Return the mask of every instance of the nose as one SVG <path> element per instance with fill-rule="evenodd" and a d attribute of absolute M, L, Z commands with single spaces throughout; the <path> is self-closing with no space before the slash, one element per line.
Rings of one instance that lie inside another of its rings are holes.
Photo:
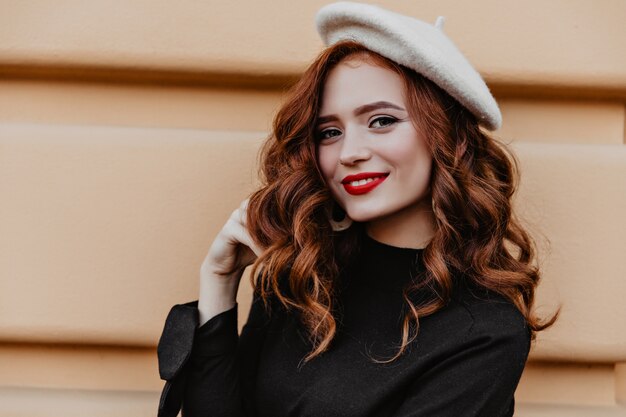
<path fill-rule="evenodd" d="M 351 166 L 363 161 L 365 161 L 371 158 L 371 151 L 364 141 L 362 137 L 359 133 L 354 131 L 350 132 L 346 131 L 343 138 L 341 151 L 339 157 L 339 164 L 346 166 Z"/>

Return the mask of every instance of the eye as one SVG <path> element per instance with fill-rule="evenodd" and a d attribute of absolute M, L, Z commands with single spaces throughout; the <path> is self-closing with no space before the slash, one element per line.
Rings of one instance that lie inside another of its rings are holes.
<path fill-rule="evenodd" d="M 341 131 L 335 128 L 329 128 L 318 132 L 317 137 L 318 140 L 323 140 L 332 138 L 341 135 Z"/>
<path fill-rule="evenodd" d="M 380 116 L 372 120 L 369 126 L 371 128 L 382 128 L 387 127 L 395 123 L 398 119 L 395 118 L 390 116 Z"/>

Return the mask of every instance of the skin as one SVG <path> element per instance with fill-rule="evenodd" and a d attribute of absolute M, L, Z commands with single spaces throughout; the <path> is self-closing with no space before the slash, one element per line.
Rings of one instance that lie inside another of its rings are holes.
<path fill-rule="evenodd" d="M 339 64 L 330 72 L 324 87 L 319 121 L 316 127 L 318 134 L 318 164 L 334 198 L 353 220 L 366 223 L 367 233 L 376 240 L 393 246 L 416 248 L 424 247 L 433 235 L 434 220 L 428 195 L 432 160 L 425 141 L 420 135 L 408 115 L 402 80 L 394 71 L 351 58 Z M 246 226 L 246 210 L 248 201 L 246 199 L 231 215 L 214 240 L 200 268 L 200 291 L 198 307 L 201 325 L 217 315 L 234 307 L 239 284 L 244 268 L 253 263 L 263 251 L 251 238 Z M 354 196 L 347 193 L 340 181 L 346 176 L 363 172 L 384 172 L 390 175 L 370 193 Z"/>
<path fill-rule="evenodd" d="M 236 296 L 243 271 L 247 266 L 252 264 L 263 251 L 252 239 L 246 227 L 246 211 L 248 200 L 246 199 L 241 204 L 230 216 L 214 240 L 200 268 L 200 283 L 198 309 L 199 313 L 199 324 L 202 325 L 213 317 L 234 307 L 236 303 Z"/>
<path fill-rule="evenodd" d="M 429 194 L 429 185 L 432 166 L 432 159 L 426 142 L 414 126 L 407 111 L 403 80 L 398 74 L 388 69 L 359 60 L 352 59 L 340 63 L 329 74 L 323 90 L 323 97 L 317 129 L 318 151 L 318 162 L 323 176 L 335 199 L 352 220 L 366 223 L 367 233 L 376 240 L 393 246 L 416 248 L 423 248 L 433 235 L 434 223 Z M 388 173 L 387 178 L 370 192 L 359 195 L 350 195 L 341 183 L 345 176 L 364 172 Z"/>

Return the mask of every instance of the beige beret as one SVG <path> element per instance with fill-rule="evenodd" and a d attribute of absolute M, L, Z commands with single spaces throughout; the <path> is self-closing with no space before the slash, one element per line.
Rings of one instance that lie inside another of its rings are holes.
<path fill-rule="evenodd" d="M 443 31 L 443 18 L 439 18 L 434 25 L 372 5 L 350 2 L 336 2 L 323 7 L 317 12 L 316 23 L 319 34 L 327 46 L 346 40 L 356 41 L 371 50 L 395 62 L 412 69 L 428 78 L 457 100 L 476 116 L 480 124 L 493 131 L 501 126 L 502 117 L 498 106 L 484 81 L 479 74 Z"/>

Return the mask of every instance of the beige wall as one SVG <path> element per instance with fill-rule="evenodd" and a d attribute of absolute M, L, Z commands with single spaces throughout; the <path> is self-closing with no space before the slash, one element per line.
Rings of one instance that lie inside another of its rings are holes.
<path fill-rule="evenodd" d="M 198 268 L 212 239 L 232 209 L 254 188 L 256 153 L 286 88 L 321 47 L 311 19 L 322 1 L 167 2 L 163 1 L 108 2 L 0 0 L 0 263 L 0 415 L 86 415 L 154 415 L 162 382 L 157 377 L 155 346 L 170 305 L 197 298 Z M 539 240 L 545 275 L 537 301 L 543 312 L 562 304 L 562 318 L 553 329 L 540 335 L 517 393 L 519 416 L 626 416 L 626 333 L 624 329 L 626 283 L 626 128 L 626 3 L 619 1 L 497 1 L 459 2 L 447 1 L 385 1 L 381 3 L 430 21 L 445 14 L 447 32 L 483 74 L 498 98 L 505 122 L 496 136 L 514 145 L 522 164 L 523 180 L 516 205 Z M 251 294 L 246 283 L 240 292 L 242 323 Z"/>

